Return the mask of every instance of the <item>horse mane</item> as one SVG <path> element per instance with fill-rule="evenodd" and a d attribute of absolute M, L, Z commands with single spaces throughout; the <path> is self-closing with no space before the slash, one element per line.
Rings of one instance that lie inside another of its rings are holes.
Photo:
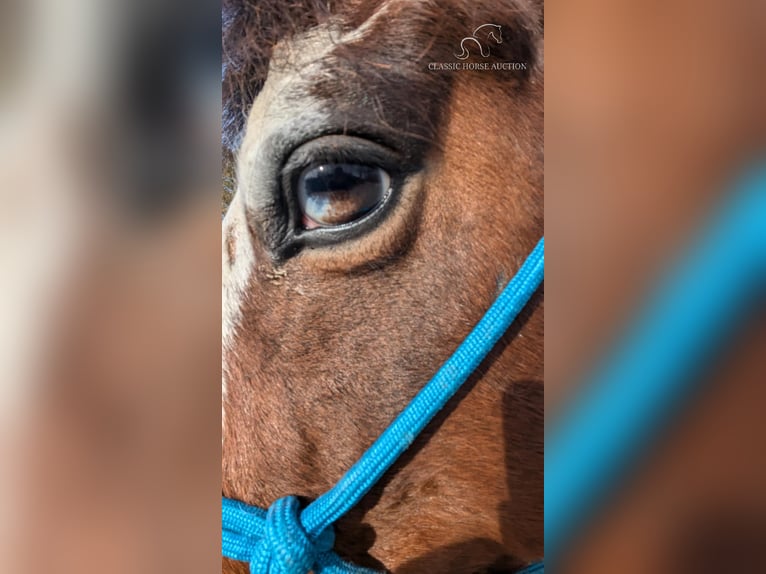
<path fill-rule="evenodd" d="M 407 70 L 415 59 L 443 61 L 454 60 L 452 56 L 461 39 L 478 25 L 490 22 L 501 24 L 510 36 L 493 54 L 496 60 L 525 60 L 535 65 L 537 39 L 542 35 L 543 21 L 542 2 L 535 0 L 424 0 L 415 2 L 404 0 L 222 0 L 222 46 L 223 50 L 222 81 L 223 100 L 222 139 L 225 156 L 231 157 L 239 146 L 249 109 L 265 81 L 273 47 L 281 40 L 304 32 L 311 28 L 331 21 L 342 29 L 349 30 L 358 27 L 385 5 L 386 10 L 406 12 L 407 18 L 383 18 L 379 25 L 388 27 L 381 29 L 376 39 L 381 45 L 395 45 L 397 49 L 386 49 L 386 66 L 397 66 L 397 70 Z M 444 96 L 443 87 L 431 79 L 435 97 Z M 360 55 L 349 50 L 349 58 Z"/>

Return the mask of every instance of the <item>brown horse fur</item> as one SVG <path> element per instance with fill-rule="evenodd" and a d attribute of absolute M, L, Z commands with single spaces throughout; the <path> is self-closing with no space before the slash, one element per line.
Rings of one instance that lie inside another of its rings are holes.
<path fill-rule="evenodd" d="M 332 2 L 332 11 L 320 2 L 224 2 L 224 140 L 237 159 L 238 190 L 224 222 L 223 495 L 262 506 L 291 493 L 310 501 L 333 485 L 432 375 L 473 326 L 543 233 L 542 6 L 520 1 L 363 1 Z M 337 552 L 356 563 L 397 572 L 510 572 L 543 555 L 543 298 L 540 292 L 471 380 L 360 505 L 337 524 Z M 279 170 L 296 131 L 304 140 L 344 132 L 381 141 L 398 151 L 402 171 L 393 208 L 373 228 L 348 241 L 284 251 L 280 242 Z M 429 71 L 426 63 L 454 61 L 462 38 L 487 21 L 503 26 L 503 41 L 485 61 L 528 62 L 527 71 Z M 323 124 L 291 124 L 319 109 Z M 223 572 L 247 572 L 247 566 L 224 559 Z M 317 49 L 311 38 L 334 37 L 327 49 Z M 280 104 L 292 111 L 280 115 Z"/>

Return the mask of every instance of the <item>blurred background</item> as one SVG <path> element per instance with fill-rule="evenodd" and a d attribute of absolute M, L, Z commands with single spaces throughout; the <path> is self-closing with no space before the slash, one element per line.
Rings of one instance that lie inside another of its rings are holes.
<path fill-rule="evenodd" d="M 546 2 L 546 230 L 548 249 L 546 280 L 546 551 L 556 553 L 553 571 L 580 573 L 645 573 L 766 572 L 766 418 L 762 415 L 766 397 L 764 306 L 752 305 L 738 329 L 695 375 L 697 392 L 658 434 L 640 459 L 580 522 L 565 546 L 550 546 L 548 525 L 555 526 L 556 509 L 548 507 L 558 494 L 549 489 L 548 448 L 559 430 L 555 424 L 580 398 L 592 372 L 619 339 L 626 325 L 641 318 L 637 309 L 710 217 L 715 217 L 740 172 L 766 152 L 766 3 L 755 1 L 716 2 L 676 0 L 657 2 L 582 0 L 570 2 Z M 630 413 L 632 404 L 609 404 L 608 408 Z M 761 212 L 761 240 L 766 232 L 766 213 Z M 649 371 L 654 357 L 648 354 L 641 369 Z M 566 486 L 568 474 L 549 480 Z M 586 442 L 577 446 L 586 454 L 594 446 Z M 695 285 L 702 292 L 710 285 Z"/>
<path fill-rule="evenodd" d="M 0 262 L 2 266 L 0 348 L 0 572 L 87 573 L 215 572 L 219 566 L 220 404 L 220 5 L 216 2 L 56 0 L 11 0 L 0 3 L 0 195 Z"/>
<path fill-rule="evenodd" d="M 3 271 L 0 283 L 0 572 L 216 572 L 220 562 L 219 513 L 220 227 L 222 187 L 220 133 L 220 4 L 212 2 L 84 0 L 7 0 L 0 5 L 0 261 Z M 659 276 L 715 208 L 738 171 L 763 154 L 766 138 L 766 6 L 761 0 L 639 2 L 635 0 L 548 0 L 546 7 L 547 64 L 546 115 L 547 267 L 546 298 L 547 420 L 556 420 L 577 397 L 581 382 L 613 344 Z M 592 512 L 562 553 L 555 571 L 579 573 L 766 572 L 766 437 L 763 308 L 753 307 L 748 320 L 702 374 L 701 391 L 596 511 Z"/>

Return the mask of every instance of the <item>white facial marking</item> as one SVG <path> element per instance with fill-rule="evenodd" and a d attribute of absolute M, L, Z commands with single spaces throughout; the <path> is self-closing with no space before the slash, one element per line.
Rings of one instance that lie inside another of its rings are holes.
<path fill-rule="evenodd" d="M 225 422 L 225 413 L 223 402 L 226 396 L 227 368 L 225 361 L 226 353 L 231 350 L 235 334 L 241 320 L 242 312 L 241 308 L 255 264 L 255 257 L 245 218 L 245 210 L 239 192 L 235 197 L 225 217 L 222 228 L 222 369 L 222 429 Z M 229 241 L 231 237 L 233 252 L 233 258 L 229 257 Z"/>

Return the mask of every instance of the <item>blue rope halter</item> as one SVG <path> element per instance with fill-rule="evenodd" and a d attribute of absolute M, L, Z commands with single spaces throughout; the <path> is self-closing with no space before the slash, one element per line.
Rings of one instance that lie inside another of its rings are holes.
<path fill-rule="evenodd" d="M 317 574 L 379 574 L 373 570 L 356 566 L 342 560 L 333 552 L 334 538 L 333 524 L 359 502 L 435 416 L 475 370 L 507 330 L 544 279 L 544 237 L 539 242 L 511 281 L 476 326 L 431 380 L 414 398 L 365 453 L 332 488 L 302 510 L 296 496 L 288 496 L 275 501 L 268 511 L 222 497 L 222 554 L 228 558 L 249 563 L 251 574 L 307 574 L 310 570 Z M 523 571 L 528 574 L 543 572 L 543 564 L 535 564 Z"/>

